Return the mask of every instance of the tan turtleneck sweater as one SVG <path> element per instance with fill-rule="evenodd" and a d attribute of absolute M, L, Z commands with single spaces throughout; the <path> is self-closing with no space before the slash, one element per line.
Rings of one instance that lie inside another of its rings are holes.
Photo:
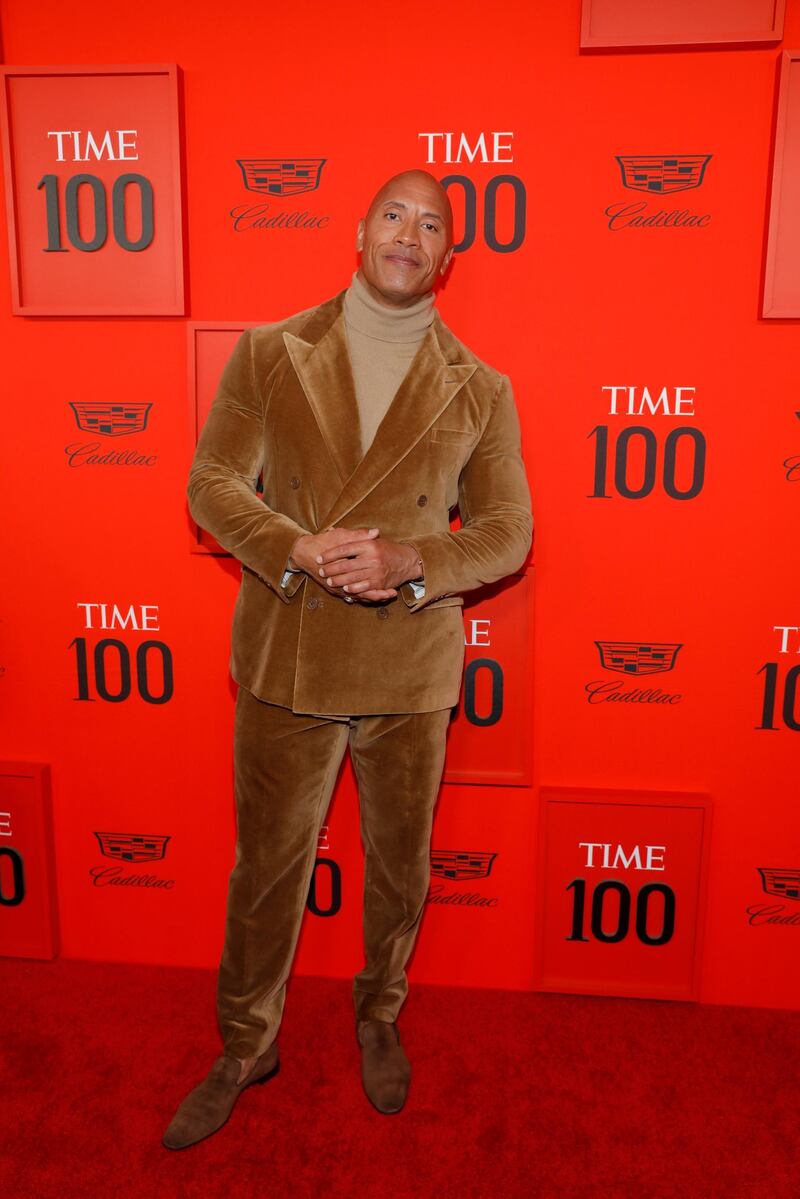
<path fill-rule="evenodd" d="M 366 453 L 382 420 L 401 384 L 434 318 L 434 292 L 429 292 L 409 307 L 395 308 L 380 303 L 369 293 L 356 272 L 344 296 L 343 310 L 347 342 L 353 373 L 361 430 L 362 453 Z"/>

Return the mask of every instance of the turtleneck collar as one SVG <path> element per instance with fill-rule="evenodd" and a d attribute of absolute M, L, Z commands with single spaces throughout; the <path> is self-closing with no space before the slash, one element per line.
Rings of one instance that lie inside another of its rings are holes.
<path fill-rule="evenodd" d="M 433 291 L 427 293 L 412 305 L 400 309 L 379 303 L 369 292 L 359 278 L 357 272 L 354 272 L 351 284 L 345 292 L 343 305 L 345 321 L 349 327 L 366 336 L 380 341 L 403 343 L 420 342 L 433 322 L 435 297 Z"/>

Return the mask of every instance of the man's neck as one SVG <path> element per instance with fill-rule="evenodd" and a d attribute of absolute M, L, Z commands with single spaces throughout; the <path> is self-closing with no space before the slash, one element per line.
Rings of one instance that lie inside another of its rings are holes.
<path fill-rule="evenodd" d="M 350 287 L 345 291 L 344 308 L 345 321 L 349 328 L 378 341 L 410 343 L 420 342 L 433 322 L 435 297 L 433 292 L 429 292 L 415 300 L 413 304 L 400 307 L 388 305 L 377 300 L 365 283 L 359 271 L 354 273 Z"/>

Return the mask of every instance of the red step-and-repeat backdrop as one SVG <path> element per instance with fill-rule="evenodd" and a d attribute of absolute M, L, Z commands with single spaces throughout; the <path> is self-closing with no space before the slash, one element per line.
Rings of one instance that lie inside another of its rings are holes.
<path fill-rule="evenodd" d="M 377 186 L 400 169 L 425 166 L 445 183 L 457 213 L 457 254 L 438 306 L 457 336 L 514 382 L 533 497 L 535 548 L 520 574 L 468 597 L 463 612 L 467 664 L 435 820 L 427 912 L 410 973 L 416 981 L 791 1007 L 800 1005 L 800 813 L 796 799 L 800 714 L 800 575 L 796 550 L 800 463 L 800 217 L 800 2 L 691 0 L 662 8 L 609 0 L 483 5 L 470 1 L 392 11 L 310 0 L 300 11 L 234 7 L 208 21 L 196 4 L 141 2 L 133 15 L 90 0 L 80 10 L 8 0 L 3 11 L 2 134 L 5 173 L 0 308 L 4 352 L 3 585 L 0 607 L 0 953 L 214 966 L 218 962 L 235 836 L 231 760 L 234 687 L 228 673 L 230 622 L 241 569 L 190 520 L 184 492 L 195 440 L 239 331 L 307 308 L 346 287 L 356 265 L 355 228 Z M 296 970 L 345 977 L 360 969 L 362 865 L 355 780 L 346 761 L 320 840 Z"/>

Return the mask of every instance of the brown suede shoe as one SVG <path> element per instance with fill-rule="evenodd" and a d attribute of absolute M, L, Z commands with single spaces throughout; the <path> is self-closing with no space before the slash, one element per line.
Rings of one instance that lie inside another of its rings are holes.
<path fill-rule="evenodd" d="M 194 1144 L 216 1132 L 225 1124 L 240 1094 L 250 1085 L 265 1082 L 279 1071 L 277 1043 L 273 1043 L 258 1059 L 241 1084 L 237 1083 L 241 1066 L 238 1059 L 224 1054 L 217 1058 L 207 1076 L 181 1103 L 161 1143 L 168 1149 L 182 1149 Z"/>
<path fill-rule="evenodd" d="M 377 1110 L 384 1114 L 391 1114 L 400 1111 L 405 1103 L 410 1083 L 411 1067 L 400 1041 L 399 1031 L 396 1024 L 371 1019 L 357 1021 L 357 1038 L 362 1049 L 362 1081 L 365 1092 Z"/>

